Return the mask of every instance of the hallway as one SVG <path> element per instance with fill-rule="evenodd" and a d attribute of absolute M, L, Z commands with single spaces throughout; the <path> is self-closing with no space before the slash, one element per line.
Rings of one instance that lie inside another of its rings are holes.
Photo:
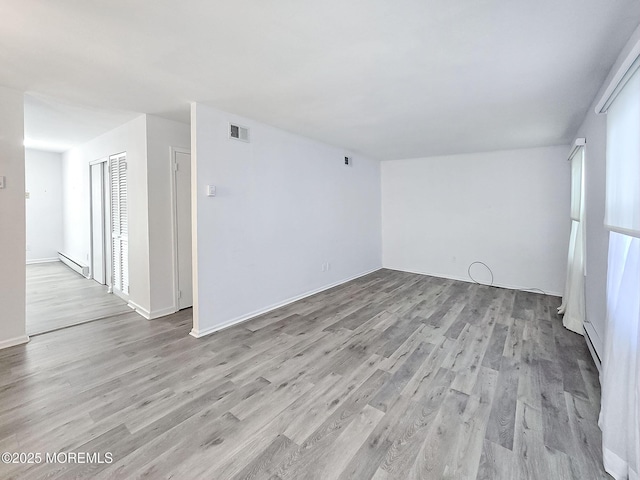
<path fill-rule="evenodd" d="M 27 335 L 34 335 L 115 315 L 132 311 L 121 298 L 107 293 L 107 287 L 83 277 L 60 262 L 26 265 L 27 301 L 26 311 L 27 323 Z"/>

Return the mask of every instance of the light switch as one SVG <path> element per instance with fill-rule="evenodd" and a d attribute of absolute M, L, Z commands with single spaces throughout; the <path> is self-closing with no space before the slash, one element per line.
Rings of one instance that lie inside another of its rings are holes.
<path fill-rule="evenodd" d="M 0 176 L 0 189 L 4 189 L 5 187 L 5 183 L 6 181 L 5 176 Z"/>
<path fill-rule="evenodd" d="M 216 195 L 216 187 L 213 185 L 207 185 L 207 196 L 211 197 L 215 197 Z"/>

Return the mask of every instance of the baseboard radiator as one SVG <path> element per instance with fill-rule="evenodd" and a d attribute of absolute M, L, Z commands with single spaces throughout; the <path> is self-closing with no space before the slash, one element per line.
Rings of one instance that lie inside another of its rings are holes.
<path fill-rule="evenodd" d="M 87 278 L 89 278 L 89 268 L 87 265 L 81 264 L 72 259 L 66 255 L 58 251 L 58 256 L 59 260 L 73 270 Z"/>
<path fill-rule="evenodd" d="M 593 360 L 599 372 L 601 371 L 601 360 L 596 349 L 589 333 L 585 327 L 584 332 L 584 336 L 589 350 L 591 354 Z"/>

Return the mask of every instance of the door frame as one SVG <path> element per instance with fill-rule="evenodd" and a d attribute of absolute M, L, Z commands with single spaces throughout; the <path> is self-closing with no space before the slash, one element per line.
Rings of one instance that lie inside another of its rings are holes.
<path fill-rule="evenodd" d="M 89 196 L 90 200 L 89 204 L 90 228 L 90 278 L 95 280 L 93 271 L 94 259 L 93 202 L 93 176 L 92 167 L 96 165 L 102 165 L 102 207 L 101 217 L 103 229 L 103 266 L 105 274 L 105 281 L 108 288 L 108 293 L 112 293 L 111 264 L 111 243 L 106 236 L 110 236 L 110 190 L 109 171 L 108 167 L 109 157 L 105 157 L 100 159 L 89 162 Z"/>
<path fill-rule="evenodd" d="M 183 147 L 174 147 L 170 147 L 171 197 L 172 242 L 173 280 L 174 306 L 173 304 L 174 312 L 179 311 L 180 299 L 179 271 L 178 252 L 178 229 L 177 206 L 177 179 L 176 175 L 177 169 L 176 154 L 181 153 L 191 155 L 191 150 Z"/>

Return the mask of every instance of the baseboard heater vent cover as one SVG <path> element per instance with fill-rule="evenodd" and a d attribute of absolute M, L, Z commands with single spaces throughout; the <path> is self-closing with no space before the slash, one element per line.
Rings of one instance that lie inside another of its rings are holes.
<path fill-rule="evenodd" d="M 89 266 L 81 264 L 72 259 L 66 255 L 58 251 L 59 260 L 69 267 L 73 270 L 87 278 L 89 278 Z"/>

